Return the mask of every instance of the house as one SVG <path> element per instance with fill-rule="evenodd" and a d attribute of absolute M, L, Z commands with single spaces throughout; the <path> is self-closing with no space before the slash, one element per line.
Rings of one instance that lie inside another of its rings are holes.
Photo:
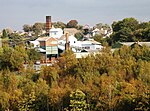
<path fill-rule="evenodd" d="M 40 52 L 44 54 L 45 54 L 46 60 L 47 62 L 47 60 L 51 60 L 52 57 L 57 57 L 58 55 L 58 43 L 57 39 L 56 39 L 52 37 L 41 37 L 35 40 L 38 41 L 39 41 L 40 44 L 40 48 L 37 50 Z"/>
<path fill-rule="evenodd" d="M 77 41 L 76 36 L 75 38 L 72 34 L 71 36 L 70 34 L 69 39 L 70 46 L 74 46 L 74 45 Z M 65 45 L 66 41 L 66 38 L 64 34 L 58 41 L 60 45 L 61 44 Z"/>
<path fill-rule="evenodd" d="M 63 30 L 60 28 L 56 28 L 52 27 L 50 30 L 50 35 L 51 37 L 59 39 L 63 34 Z"/>
<path fill-rule="evenodd" d="M 92 34 L 93 36 L 98 35 L 105 35 L 103 36 L 107 35 L 108 31 L 103 29 L 102 27 L 101 29 L 95 28 L 92 32 Z"/>
<path fill-rule="evenodd" d="M 101 45 L 102 44 L 94 40 L 89 40 L 87 41 L 77 41 L 77 43 L 75 45 L 76 48 L 80 50 L 94 51 L 100 50 L 104 47 Z"/>
<path fill-rule="evenodd" d="M 89 25 L 87 25 L 83 26 L 84 33 L 82 34 L 84 34 L 83 39 L 83 40 L 87 40 L 91 38 L 92 38 L 92 33 L 91 29 Z"/>
<path fill-rule="evenodd" d="M 89 52 L 96 52 L 102 49 L 104 47 L 101 45 L 102 44 L 98 42 L 92 39 L 93 40 L 81 41 L 76 41 L 78 40 L 71 38 L 74 36 L 69 36 L 70 40 L 69 38 L 70 45 L 70 49 L 74 52 L 80 52 L 80 53 L 84 51 Z M 59 39 L 59 43 L 58 48 L 62 50 L 65 50 L 65 40 L 61 40 L 61 42 Z"/>

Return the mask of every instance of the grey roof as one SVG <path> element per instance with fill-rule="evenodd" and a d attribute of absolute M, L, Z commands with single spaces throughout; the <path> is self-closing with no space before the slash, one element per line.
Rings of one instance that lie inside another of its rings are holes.
<path fill-rule="evenodd" d="M 142 45 L 146 45 L 146 46 L 150 47 L 150 42 L 119 42 L 124 45 L 130 46 L 135 43 L 136 43 L 142 46 Z"/>

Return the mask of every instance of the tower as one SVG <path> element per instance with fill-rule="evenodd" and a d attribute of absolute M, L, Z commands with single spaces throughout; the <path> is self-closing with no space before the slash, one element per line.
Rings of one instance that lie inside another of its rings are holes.
<path fill-rule="evenodd" d="M 46 16 L 46 35 L 49 36 L 50 35 L 49 32 L 51 28 L 51 16 Z"/>

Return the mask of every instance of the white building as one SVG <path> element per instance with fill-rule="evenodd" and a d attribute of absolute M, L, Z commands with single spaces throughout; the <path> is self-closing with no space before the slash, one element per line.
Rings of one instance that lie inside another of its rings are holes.
<path fill-rule="evenodd" d="M 60 28 L 56 28 L 52 27 L 50 30 L 50 37 L 56 38 L 59 39 L 63 34 L 63 30 Z"/>
<path fill-rule="evenodd" d="M 107 35 L 108 31 L 103 29 L 102 27 L 101 29 L 95 28 L 92 32 L 93 36 L 101 34 L 103 35 Z"/>
<path fill-rule="evenodd" d="M 40 42 L 36 40 L 34 41 L 30 41 L 31 46 L 34 48 L 40 47 Z"/>
<path fill-rule="evenodd" d="M 83 50 L 84 49 L 91 51 L 94 50 L 92 51 L 100 50 L 104 47 L 101 45 L 102 44 L 94 40 L 90 40 L 88 41 L 77 41 L 75 45 L 76 48 L 79 49 Z"/>
<path fill-rule="evenodd" d="M 77 42 L 76 36 L 75 38 L 72 34 L 71 36 L 70 34 L 69 39 L 70 46 L 75 46 L 75 45 Z M 66 38 L 64 34 L 59 40 L 58 39 L 59 44 L 65 45 L 66 41 Z"/>

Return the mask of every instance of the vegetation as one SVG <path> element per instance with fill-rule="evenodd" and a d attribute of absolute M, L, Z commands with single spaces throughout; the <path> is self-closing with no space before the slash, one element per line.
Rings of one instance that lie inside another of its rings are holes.
<path fill-rule="evenodd" d="M 8 38 L 12 40 L 16 45 L 14 47 L 10 47 L 4 44 L 2 48 L 0 48 L 0 111 L 70 111 L 111 111 L 109 110 L 118 111 L 150 111 L 150 67 L 150 48 L 146 46 L 140 46 L 137 44 L 135 44 L 130 47 L 120 45 L 119 42 L 132 41 L 149 41 L 150 30 L 150 26 L 149 22 L 139 23 L 136 19 L 132 18 L 127 18 L 121 21 L 115 22 L 112 25 L 113 31 L 113 35 L 109 38 L 104 38 L 100 35 L 97 35 L 93 38 L 97 41 L 101 42 L 105 47 L 99 54 L 91 55 L 80 59 L 76 59 L 74 54 L 70 51 L 64 52 L 52 66 L 43 66 L 40 71 L 41 72 L 36 72 L 33 67 L 33 63 L 41 58 L 41 54 L 40 54 L 34 49 L 25 49 L 22 43 L 22 39 L 19 35 L 15 33 L 11 33 L 11 30 L 3 30 L 3 38 Z M 38 36 L 44 28 L 44 24 L 40 23 L 37 23 L 32 26 L 25 25 L 24 28 L 25 32 L 34 31 Z M 106 42 L 111 44 L 111 42 L 116 42 L 121 48 L 111 52 L 110 48 Z M 66 25 L 60 22 L 58 22 L 53 24 L 62 28 L 67 27 L 69 23 Z M 75 20 L 69 27 L 81 28 Z M 97 24 L 97 28 L 109 28 L 107 25 Z M 76 36 L 79 40 L 83 37 L 82 33 L 77 33 Z M 28 63 L 27 69 L 24 69 L 24 63 Z"/>
<path fill-rule="evenodd" d="M 78 27 L 77 24 L 78 26 L 78 21 L 76 20 L 70 20 L 67 24 L 67 28 L 77 28 Z"/>
<path fill-rule="evenodd" d="M 134 18 L 126 18 L 121 21 L 115 22 L 112 25 L 113 32 L 112 37 L 112 41 L 115 42 L 133 42 L 142 41 L 142 42 L 146 41 L 150 41 L 150 22 L 143 22 L 141 23 Z"/>
<path fill-rule="evenodd" d="M 119 111 L 146 111 L 150 110 L 150 86 L 150 49 L 146 46 L 141 47 L 135 44 L 135 46 L 131 48 L 131 47 L 123 46 L 118 50 L 116 50 L 113 54 L 110 50 L 110 48 L 106 48 L 101 51 L 100 54 L 90 55 L 85 58 L 80 59 L 76 59 L 73 53 L 70 51 L 65 52 L 58 60 L 59 61 L 51 66 L 46 66 L 42 67 L 40 73 L 36 73 L 30 65 L 26 70 L 22 67 L 23 61 L 28 60 L 28 56 L 30 53 L 25 51 L 21 46 L 17 46 L 14 48 L 10 48 L 6 46 L 0 49 L 0 110 L 2 111 L 6 110 L 21 111 L 89 111 L 106 111 L 110 110 Z M 34 59 L 31 54 L 30 60 Z M 19 70 L 20 73 L 13 72 Z"/>

